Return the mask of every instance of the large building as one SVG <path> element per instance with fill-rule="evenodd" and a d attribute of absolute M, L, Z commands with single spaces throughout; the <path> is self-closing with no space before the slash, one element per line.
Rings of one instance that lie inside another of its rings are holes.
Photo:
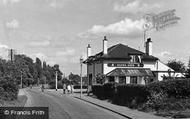
<path fill-rule="evenodd" d="M 90 44 L 88 44 L 87 51 L 87 56 L 88 58 L 83 62 L 88 65 L 87 66 L 87 71 L 88 81 L 89 85 L 91 85 L 99 83 L 96 79 L 98 78 L 96 77 L 102 75 L 106 77 L 104 83 L 109 82 L 115 82 L 125 84 L 133 83 L 138 84 L 145 84 L 149 82 L 156 81 L 162 81 L 164 76 L 168 76 L 169 74 L 173 75 L 177 74 L 174 70 L 170 68 L 159 60 L 158 58 L 152 55 L 152 42 L 150 38 L 147 39 L 145 53 L 135 49 L 123 44 L 117 44 L 108 48 L 108 40 L 104 36 L 103 43 L 103 51 L 92 56 L 91 53 L 91 48 Z M 182 76 L 179 72 L 177 76 Z"/>

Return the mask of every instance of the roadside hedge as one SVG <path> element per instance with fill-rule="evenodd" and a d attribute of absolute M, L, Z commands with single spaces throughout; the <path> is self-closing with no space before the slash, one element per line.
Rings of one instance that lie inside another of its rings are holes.
<path fill-rule="evenodd" d="M 147 90 L 151 93 L 157 93 L 162 92 L 167 95 L 168 98 L 172 98 L 172 97 L 180 99 L 183 98 L 190 98 L 190 79 L 174 79 L 176 80 L 172 79 L 174 80 L 169 80 L 157 82 L 154 82 L 148 85 L 146 85 Z"/>
<path fill-rule="evenodd" d="M 165 100 L 172 99 L 185 99 L 190 98 L 190 79 L 172 79 L 170 80 L 163 81 L 157 82 L 155 82 L 145 85 L 131 84 L 121 85 L 113 83 L 110 84 L 110 83 L 102 85 L 96 85 L 92 86 L 92 92 L 97 98 L 102 99 L 108 99 L 112 101 L 114 103 L 120 105 L 124 105 L 133 108 L 139 107 L 141 105 L 147 104 L 147 105 L 152 107 L 159 108 L 159 105 L 162 105 Z"/>
<path fill-rule="evenodd" d="M 14 80 L 7 78 L 5 79 L 0 79 L 0 99 L 7 100 L 12 100 L 17 99 L 18 92 L 19 90 L 17 85 L 16 84 L 15 82 L 14 84 Z"/>
<path fill-rule="evenodd" d="M 145 86 L 143 85 L 131 84 L 127 84 L 129 85 L 121 85 L 117 86 L 117 92 L 116 92 L 114 97 L 113 102 L 114 103 L 121 105 L 123 105 L 133 108 L 138 106 L 147 101 L 148 96 L 150 95 L 148 91 L 147 91 Z"/>

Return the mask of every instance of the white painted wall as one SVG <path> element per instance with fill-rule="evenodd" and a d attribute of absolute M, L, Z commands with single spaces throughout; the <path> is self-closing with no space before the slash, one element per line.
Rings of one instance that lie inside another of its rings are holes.
<path fill-rule="evenodd" d="M 158 63 L 157 66 L 157 70 L 160 71 L 168 71 L 170 68 L 171 71 L 175 71 L 169 67 L 165 64 L 159 60 L 156 62 Z"/>
<path fill-rule="evenodd" d="M 130 77 L 126 77 L 126 84 L 130 84 Z"/>
<path fill-rule="evenodd" d="M 154 61 L 145 61 L 143 62 L 144 66 L 143 68 L 150 68 L 152 70 L 156 70 L 156 62 Z"/>

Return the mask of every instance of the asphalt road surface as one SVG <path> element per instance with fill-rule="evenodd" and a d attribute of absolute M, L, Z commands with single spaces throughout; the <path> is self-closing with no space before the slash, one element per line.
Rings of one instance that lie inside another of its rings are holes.
<path fill-rule="evenodd" d="M 25 106 L 28 107 L 49 107 L 49 119 L 126 119 L 126 118 L 114 113 L 104 109 L 88 103 L 80 100 L 68 95 L 64 95 L 60 93 L 56 93 L 53 91 L 48 91 L 42 92 L 38 89 L 23 89 L 24 93 L 27 95 L 28 99 L 28 100 Z"/>

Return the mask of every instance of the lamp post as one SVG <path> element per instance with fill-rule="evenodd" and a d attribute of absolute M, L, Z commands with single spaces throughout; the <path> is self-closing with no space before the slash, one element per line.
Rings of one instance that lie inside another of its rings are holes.
<path fill-rule="evenodd" d="M 81 83 L 81 88 L 80 91 L 81 89 L 80 94 L 80 99 L 82 96 L 82 68 L 83 58 L 81 56 L 80 61 L 80 71 Z"/>

